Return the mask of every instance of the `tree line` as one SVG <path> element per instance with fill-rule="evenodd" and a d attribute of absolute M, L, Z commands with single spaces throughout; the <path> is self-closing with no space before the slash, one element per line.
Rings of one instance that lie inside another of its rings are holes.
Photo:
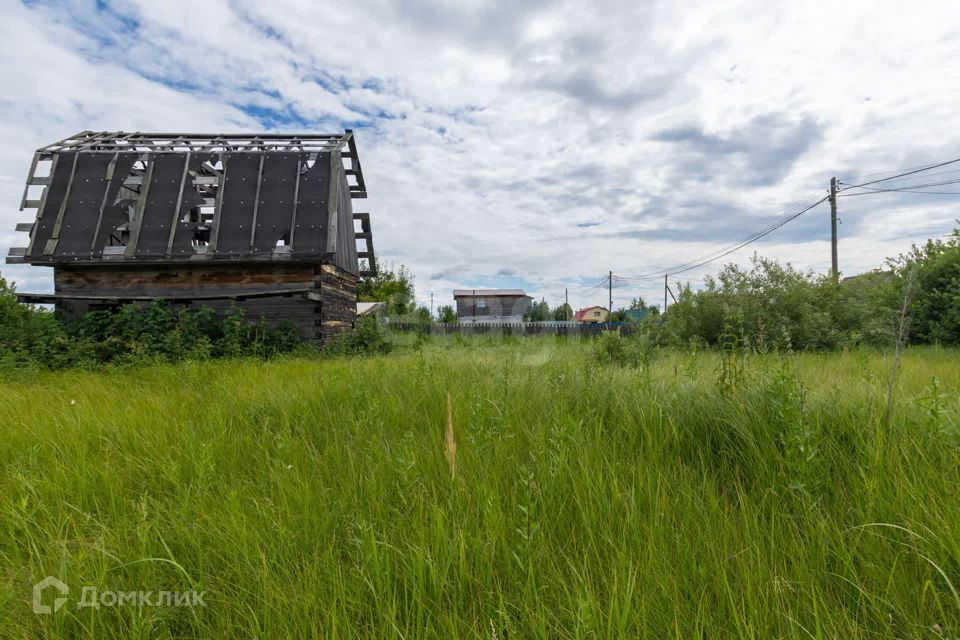
<path fill-rule="evenodd" d="M 960 230 L 955 230 L 948 238 L 930 240 L 895 258 L 888 259 L 883 267 L 854 277 L 839 279 L 832 275 L 798 270 L 790 265 L 755 255 L 749 267 L 725 266 L 716 276 L 708 277 L 704 288 L 695 291 L 689 284 L 681 285 L 678 299 L 660 319 L 648 321 L 648 326 L 657 343 L 675 346 L 717 346 L 731 330 L 743 341 L 762 348 L 815 350 L 844 348 L 860 345 L 889 345 L 898 331 L 901 308 L 909 288 L 910 292 L 906 315 L 911 343 L 960 345 Z"/>
<path fill-rule="evenodd" d="M 797 269 L 791 265 L 755 254 L 746 268 L 729 263 L 715 275 L 707 277 L 703 287 L 694 288 L 690 283 L 678 283 L 677 301 L 664 312 L 639 298 L 609 314 L 610 322 L 634 322 L 653 344 L 677 347 L 714 347 L 731 335 L 758 348 L 815 350 L 890 344 L 898 328 L 901 305 L 908 287 L 912 290 L 908 312 L 910 340 L 914 343 L 960 345 L 960 229 L 943 239 L 932 239 L 864 274 L 846 278 Z M 413 279 L 408 270 L 402 267 L 382 269 L 378 277 L 361 285 L 361 299 L 386 301 L 388 314 L 392 319 L 410 322 L 456 322 L 456 312 L 451 305 L 441 305 L 433 318 L 427 308 L 415 306 Z M 544 299 L 533 303 L 527 321 L 572 320 L 574 312 L 566 302 L 554 308 Z M 629 313 L 636 310 L 647 311 L 642 314 Z"/>
<path fill-rule="evenodd" d="M 700 289 L 681 283 L 676 302 L 663 314 L 653 306 L 634 329 L 651 344 L 681 348 L 707 348 L 720 346 L 731 337 L 756 349 L 825 350 L 892 343 L 898 329 L 901 306 L 910 291 L 907 313 L 910 342 L 960 346 L 960 229 L 943 239 L 931 239 L 873 271 L 846 279 L 799 269 L 755 254 L 749 266 L 726 265 Z M 67 325 L 46 309 L 16 302 L 14 287 L 0 277 L 0 367 L 31 365 L 57 367 L 148 360 L 174 361 L 184 359 L 249 356 L 260 357 L 317 349 L 299 341 L 292 327 L 267 328 L 263 323 L 248 323 L 237 307 L 218 318 L 209 308 L 174 310 L 161 300 L 145 305 L 128 305 L 112 311 L 94 311 Z M 406 266 L 380 268 L 377 277 L 362 279 L 357 290 L 360 301 L 383 301 L 391 318 L 419 322 L 455 322 L 455 310 L 447 304 L 440 307 L 435 319 L 425 307 L 415 305 L 414 280 Z M 336 353 L 384 352 L 390 349 L 374 322 L 367 322 L 330 348 Z M 568 320 L 574 316 L 567 304 L 551 309 L 545 299 L 533 304 L 528 320 Z M 627 309 L 649 309 L 640 297 L 610 316 L 613 321 L 628 319 Z"/>

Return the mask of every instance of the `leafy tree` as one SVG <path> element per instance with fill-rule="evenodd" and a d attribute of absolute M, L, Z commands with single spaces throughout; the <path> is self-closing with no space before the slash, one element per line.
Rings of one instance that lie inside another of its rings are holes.
<path fill-rule="evenodd" d="M 402 264 L 396 271 L 393 266 L 386 268 L 377 262 L 377 276 L 361 278 L 358 284 L 357 290 L 358 300 L 366 302 L 385 302 L 387 316 L 400 316 L 412 313 L 416 310 L 414 279 L 407 268 Z"/>
<path fill-rule="evenodd" d="M 52 312 L 30 305 L 18 303 L 16 299 L 15 287 L 0 276 L 0 361 L 13 364 L 24 363 L 54 367 L 70 364 L 72 360 L 69 336 Z"/>
<path fill-rule="evenodd" d="M 540 322 L 552 319 L 551 311 L 548 303 L 543 299 L 539 302 L 533 303 L 531 310 L 528 315 L 528 319 L 532 322 Z"/>
<path fill-rule="evenodd" d="M 566 302 L 555 308 L 553 314 L 553 319 L 559 321 L 568 321 L 573 319 L 574 313 L 570 305 Z"/>
<path fill-rule="evenodd" d="M 868 287 L 850 282 L 838 282 L 828 275 L 806 272 L 755 255 L 749 269 L 727 264 L 717 276 L 706 279 L 706 288 L 694 292 L 689 285 L 681 286 L 677 300 L 664 315 L 665 323 L 658 329 L 661 341 L 682 345 L 693 343 L 719 344 L 728 324 L 747 345 L 757 349 L 828 349 L 861 343 L 887 344 L 895 327 L 897 303 L 880 287 Z"/>
<path fill-rule="evenodd" d="M 889 345 L 895 338 L 905 289 L 912 279 L 909 314 L 911 339 L 915 342 L 960 345 L 960 229 L 945 240 L 931 240 L 888 262 L 888 270 L 877 270 L 839 281 L 828 275 L 800 271 L 791 266 L 754 255 L 750 268 L 726 265 L 715 278 L 706 278 L 706 288 L 694 292 L 689 285 L 680 287 L 678 301 L 667 310 L 663 321 L 650 324 L 661 342 L 684 345 L 694 342 L 717 346 L 727 325 L 748 346 L 755 349 L 833 349 L 860 344 Z"/>
<path fill-rule="evenodd" d="M 457 316 L 454 308 L 450 305 L 443 305 L 438 308 L 437 317 L 439 322 L 444 323 L 457 323 Z"/>
<path fill-rule="evenodd" d="M 428 325 L 432 323 L 432 318 L 429 310 L 426 306 L 421 306 L 416 310 L 415 314 L 417 322 L 421 324 Z"/>
<path fill-rule="evenodd" d="M 609 314 L 608 319 L 609 322 L 626 322 L 628 318 L 626 309 L 622 307 L 614 311 Z"/>
<path fill-rule="evenodd" d="M 897 279 L 890 293 L 895 294 L 897 299 L 902 299 L 903 289 L 913 273 L 914 282 L 911 297 L 911 333 L 914 339 L 924 342 L 954 345 L 960 344 L 960 229 L 956 229 L 946 240 L 929 240 L 920 247 L 914 246 L 909 253 L 891 261 Z"/>

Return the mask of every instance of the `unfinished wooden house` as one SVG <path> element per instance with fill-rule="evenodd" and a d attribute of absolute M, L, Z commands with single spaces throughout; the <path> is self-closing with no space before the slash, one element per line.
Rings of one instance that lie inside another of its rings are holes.
<path fill-rule="evenodd" d="M 12 249 L 6 261 L 54 268 L 54 294 L 17 294 L 22 302 L 53 303 L 66 320 L 90 310 L 163 299 L 174 305 L 209 306 L 220 313 L 233 303 L 242 308 L 248 320 L 264 320 L 272 327 L 290 321 L 303 339 L 323 340 L 355 322 L 357 280 L 375 269 L 369 213 L 353 213 L 352 201 L 367 195 L 353 133 L 329 135 L 223 135 L 162 133 L 84 132 L 37 150 L 29 174 L 20 209 L 36 209 L 35 221 L 16 225 L 18 231 L 30 232 L 28 246 Z"/>
<path fill-rule="evenodd" d="M 518 324 L 523 322 L 526 315 L 530 313 L 533 299 L 520 289 L 455 289 L 453 294 L 457 307 L 457 322 L 462 323 L 485 323 Z"/>

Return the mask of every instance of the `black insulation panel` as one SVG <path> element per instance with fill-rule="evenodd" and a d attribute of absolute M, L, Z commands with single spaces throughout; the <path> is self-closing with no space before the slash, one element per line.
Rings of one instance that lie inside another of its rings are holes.
<path fill-rule="evenodd" d="M 329 153 L 318 154 L 314 164 L 299 175 L 300 183 L 298 195 L 298 207 L 293 244 L 293 253 L 295 257 L 321 257 L 325 250 L 327 218 L 327 205 L 330 189 L 331 161 Z"/>
<path fill-rule="evenodd" d="M 257 154 L 235 154 L 226 158 L 219 221 L 216 231 L 216 254 L 221 255 L 241 256 L 250 253 L 251 230 L 253 223 L 254 204 L 257 197 L 257 186 L 261 157 L 266 164 L 267 157 Z"/>
<path fill-rule="evenodd" d="M 264 156 L 255 239 L 253 254 L 270 254 L 282 238 L 289 239 L 293 210 L 296 172 L 301 157 L 299 153 L 285 152 L 267 152 Z"/>
<path fill-rule="evenodd" d="M 38 216 L 34 228 L 33 240 L 31 249 L 28 253 L 28 258 L 43 258 L 47 242 L 52 236 L 56 220 L 60 209 L 68 190 L 75 157 L 77 152 L 61 152 L 57 158 L 50 177 L 50 183 L 46 189 L 46 196 L 42 207 L 38 212 Z"/>
<path fill-rule="evenodd" d="M 139 258 L 161 258 L 165 255 L 173 218 L 178 208 L 180 187 L 186 160 L 186 152 L 157 154 L 151 156 L 152 168 L 148 173 L 150 180 L 146 193 L 139 233 L 136 237 L 136 245 L 134 249 L 134 255 Z"/>
<path fill-rule="evenodd" d="M 109 184 L 107 177 L 108 169 L 113 159 L 113 155 L 103 154 L 86 154 L 81 152 L 77 157 L 77 162 L 62 219 L 58 239 L 52 253 L 56 258 L 74 259 L 85 258 L 89 256 L 100 213 Z"/>

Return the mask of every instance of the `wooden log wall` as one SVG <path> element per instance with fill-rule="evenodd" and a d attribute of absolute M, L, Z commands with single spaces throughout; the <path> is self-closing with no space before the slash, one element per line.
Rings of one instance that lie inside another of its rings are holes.
<path fill-rule="evenodd" d="M 249 321 L 262 321 L 274 328 L 286 322 L 294 325 L 301 339 L 325 342 L 355 323 L 357 277 L 331 264 L 305 263 L 161 265 L 151 266 L 56 266 L 54 272 L 55 293 L 60 295 L 89 296 L 91 300 L 61 300 L 56 303 L 57 310 L 65 320 L 74 319 L 91 310 L 123 304 L 123 296 L 147 297 L 170 300 L 171 306 L 198 308 L 206 305 L 221 316 L 232 304 L 241 308 Z M 310 292 L 282 293 L 270 296 L 241 299 L 191 300 L 192 296 L 239 296 L 292 290 L 309 288 Z"/>
<path fill-rule="evenodd" d="M 321 281 L 322 315 L 322 341 L 326 341 L 334 337 L 344 330 L 354 326 L 356 319 L 357 285 L 358 280 L 357 276 L 331 264 L 320 265 Z"/>

